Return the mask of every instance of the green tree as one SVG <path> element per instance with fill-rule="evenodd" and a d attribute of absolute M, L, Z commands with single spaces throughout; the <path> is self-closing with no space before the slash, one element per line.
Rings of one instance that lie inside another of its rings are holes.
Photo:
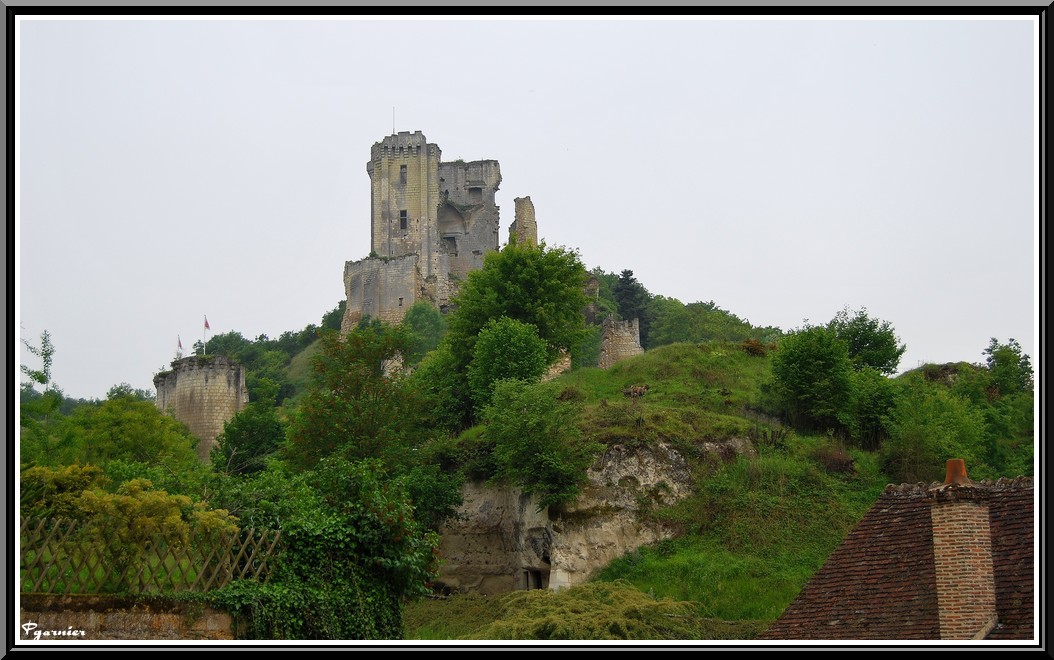
<path fill-rule="evenodd" d="M 901 357 L 906 349 L 906 345 L 901 343 L 890 322 L 870 317 L 866 308 L 852 312 L 846 306 L 826 326 L 841 340 L 846 342 L 850 359 L 855 370 L 870 367 L 886 375 L 895 373 Z"/>
<path fill-rule="evenodd" d="M 376 321 L 363 324 L 342 338 L 334 331 L 322 331 L 319 348 L 312 361 L 312 378 L 299 409 L 291 418 L 287 457 L 300 467 L 312 467 L 323 457 L 337 452 L 349 459 L 381 458 L 390 463 L 397 460 L 414 441 L 420 426 L 420 409 L 413 389 L 408 387 L 406 379 L 386 372 L 386 367 L 404 353 L 409 342 L 409 334 L 403 326 L 391 326 Z"/>
<path fill-rule="evenodd" d="M 573 404 L 557 400 L 559 388 L 553 383 L 530 384 L 519 380 L 503 380 L 496 384 L 491 404 L 485 408 L 483 416 L 486 426 L 485 434 L 494 444 L 494 457 L 498 470 L 496 477 L 519 487 L 526 493 L 539 495 L 539 508 L 568 502 L 576 498 L 587 478 L 586 470 L 603 448 L 601 444 L 584 440 L 577 424 L 577 411 Z"/>
<path fill-rule="evenodd" d="M 408 378 L 408 382 L 411 388 L 420 395 L 422 403 L 428 411 L 428 417 L 435 428 L 451 433 L 455 433 L 469 426 L 472 421 L 473 408 L 467 376 L 467 371 L 462 368 L 454 354 L 448 337 L 434 350 L 427 354 Z"/>
<path fill-rule="evenodd" d="M 614 289 L 620 279 L 616 273 L 607 273 L 597 266 L 588 272 L 590 276 L 596 280 L 598 287 L 596 299 L 593 303 L 596 308 L 596 312 L 591 322 L 596 322 L 618 312 L 618 304 L 615 298 Z"/>
<path fill-rule="evenodd" d="M 403 322 L 411 332 L 411 339 L 404 360 L 407 365 L 417 365 L 425 355 L 436 348 L 439 344 L 446 331 L 446 321 L 440 312 L 430 304 L 419 300 L 411 306 L 404 317 Z"/>
<path fill-rule="evenodd" d="M 692 314 L 679 299 L 656 295 L 650 303 L 651 314 L 653 318 L 650 337 L 651 348 L 678 342 L 702 341 L 702 337 L 695 331 Z"/>
<path fill-rule="evenodd" d="M 479 411 L 490 402 L 495 382 L 510 378 L 533 382 L 537 380 L 544 374 L 547 364 L 547 348 L 534 326 L 504 316 L 487 323 L 481 330 L 476 341 L 473 358 L 468 368 L 467 377 L 475 406 Z"/>
<path fill-rule="evenodd" d="M 873 367 L 864 367 L 851 373 L 851 400 L 852 412 L 850 426 L 850 435 L 861 448 L 871 451 L 877 450 L 887 436 L 887 419 L 896 402 L 896 384 Z"/>
<path fill-rule="evenodd" d="M 108 481 L 99 466 L 89 465 L 71 465 L 56 468 L 37 466 L 22 470 L 19 481 L 20 489 L 20 513 L 23 517 L 40 519 L 47 518 L 80 519 L 82 512 L 79 505 L 80 496 L 85 490 L 103 487 Z"/>
<path fill-rule="evenodd" d="M 803 328 L 788 334 L 779 341 L 772 360 L 773 385 L 775 393 L 793 425 L 809 430 L 841 429 L 848 420 L 851 402 L 851 366 L 846 343 L 825 327 L 807 325 Z"/>
<path fill-rule="evenodd" d="M 23 338 L 21 341 L 29 353 L 41 360 L 40 369 L 34 369 L 26 365 L 20 365 L 21 372 L 29 379 L 29 383 L 23 383 L 20 401 L 20 425 L 19 444 L 22 462 L 32 462 L 36 460 L 51 461 L 58 449 L 62 439 L 56 436 L 56 426 L 62 418 L 60 410 L 63 400 L 62 394 L 52 381 L 51 371 L 55 349 L 50 337 L 50 333 L 46 330 L 41 334 L 39 347 L 33 345 Z M 36 392 L 34 386 L 42 387 L 43 393 Z"/>
<path fill-rule="evenodd" d="M 217 445 L 211 450 L 211 461 L 214 469 L 231 474 L 250 474 L 265 469 L 267 458 L 277 452 L 285 438 L 286 424 L 278 418 L 274 404 L 278 387 L 274 382 L 265 379 L 261 384 L 261 397 L 250 403 L 224 424 L 224 430 L 217 439 Z"/>
<path fill-rule="evenodd" d="M 584 290 L 586 271 L 577 253 L 563 248 L 549 248 L 543 242 L 538 247 L 509 243 L 500 251 L 487 253 L 482 269 L 470 272 L 454 302 L 455 309 L 449 320 L 450 348 L 460 371 L 465 372 L 472 359 L 477 336 L 487 323 L 503 316 L 536 326 L 540 338 L 546 342 L 549 362 L 555 360 L 562 350 L 571 351 L 589 336 L 589 330 L 585 325 L 582 311 L 588 303 Z"/>
<path fill-rule="evenodd" d="M 343 317 L 345 312 L 346 304 L 346 300 L 340 300 L 336 307 L 323 315 L 321 323 L 321 329 L 326 329 L 336 331 L 340 330 Z"/>
<path fill-rule="evenodd" d="M 995 338 L 991 338 L 989 346 L 983 352 L 986 357 L 986 363 L 991 376 L 992 383 L 1001 395 L 1006 395 L 1019 392 L 1032 392 L 1034 387 L 1033 371 L 1029 356 L 1023 353 L 1022 348 L 1015 339 L 1010 338 L 1007 344 L 1002 344 Z"/>
<path fill-rule="evenodd" d="M 78 408 L 65 420 L 64 431 L 70 435 L 66 450 L 52 464 L 90 463 L 102 466 L 113 460 L 133 461 L 149 465 L 163 465 L 174 472 L 199 462 L 195 452 L 197 440 L 182 423 L 158 410 L 153 402 L 121 396 L 98 403 Z"/>
<path fill-rule="evenodd" d="M 438 536 L 426 530 L 416 519 L 402 480 L 389 478 L 381 462 L 374 460 L 349 462 L 338 456 L 321 458 L 313 470 L 299 477 L 268 476 L 287 483 L 272 497 L 293 495 L 302 501 L 285 507 L 294 514 L 282 526 L 283 551 L 276 558 L 268 583 L 250 580 L 235 581 L 214 596 L 226 610 L 248 615 L 251 636 L 258 639 L 399 639 L 402 635 L 402 603 L 423 594 L 436 574 Z"/>
<path fill-rule="evenodd" d="M 111 387 L 106 394 L 106 399 L 113 399 L 121 397 L 126 397 L 141 401 L 154 401 L 155 397 L 153 393 L 149 390 L 144 389 L 134 388 L 128 383 L 121 383 Z"/>
<path fill-rule="evenodd" d="M 943 479 L 945 462 L 951 458 L 963 458 L 973 478 L 988 478 L 996 476 L 983 460 L 985 448 L 985 423 L 983 413 L 941 385 L 917 380 L 909 380 L 904 383 L 899 392 L 889 420 L 890 437 L 883 445 L 881 453 L 883 471 L 895 482 L 928 482 Z"/>
<path fill-rule="evenodd" d="M 649 341 L 650 334 L 651 316 L 649 305 L 652 296 L 643 285 L 635 279 L 633 271 L 625 268 L 621 273 L 617 282 L 614 286 L 613 294 L 617 303 L 620 317 L 627 320 L 635 318 L 639 319 L 641 345 L 647 348 L 653 346 Z"/>

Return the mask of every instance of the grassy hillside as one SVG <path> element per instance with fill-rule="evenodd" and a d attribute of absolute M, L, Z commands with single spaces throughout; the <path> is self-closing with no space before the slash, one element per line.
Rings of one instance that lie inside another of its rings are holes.
<path fill-rule="evenodd" d="M 486 638 L 499 639 L 602 639 L 611 636 L 641 639 L 751 639 L 776 618 L 877 497 L 885 483 L 873 455 L 843 449 L 831 438 L 800 437 L 754 410 L 770 372 L 770 357 L 753 354 L 737 343 L 665 345 L 607 369 L 584 368 L 560 377 L 562 397 L 582 402 L 581 426 L 587 435 L 602 442 L 638 443 L 671 442 L 689 459 L 696 488 L 693 495 L 673 506 L 650 514 L 676 531 L 677 538 L 626 555 L 601 570 L 589 585 L 559 593 L 537 592 L 511 594 L 501 597 L 464 596 L 413 603 L 406 610 L 407 638 L 426 639 Z M 735 437 L 752 439 L 759 456 L 716 462 L 701 451 L 701 443 Z M 674 608 L 683 625 L 662 627 L 642 624 L 671 617 Z M 572 617 L 577 610 L 605 623 L 600 628 Z M 643 397 L 626 396 L 627 389 L 648 385 Z M 617 602 L 632 602 L 634 606 L 618 607 Z"/>

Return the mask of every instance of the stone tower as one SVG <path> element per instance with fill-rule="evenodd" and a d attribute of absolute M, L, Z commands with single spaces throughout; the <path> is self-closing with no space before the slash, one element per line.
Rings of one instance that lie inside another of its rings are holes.
<path fill-rule="evenodd" d="M 199 440 L 197 451 L 199 458 L 207 462 L 212 448 L 217 445 L 216 438 L 223 431 L 224 423 L 228 421 L 248 403 L 248 395 L 245 383 L 245 372 L 241 365 L 224 356 L 191 356 L 171 362 L 172 369 L 155 375 L 153 382 L 156 390 L 156 404 L 159 409 L 167 412 L 188 426 L 192 434 Z"/>
<path fill-rule="evenodd" d="M 381 257 L 390 258 L 413 254 L 425 256 L 426 276 L 431 275 L 431 267 L 435 265 L 434 254 L 438 236 L 432 234 L 435 227 L 440 200 L 438 168 L 442 152 L 436 144 L 428 144 L 422 132 L 405 132 L 386 137 L 371 147 L 371 159 L 365 166 L 371 180 L 371 251 Z"/>
<path fill-rule="evenodd" d="M 538 231 L 534 207 L 529 195 L 521 198 L 515 198 L 515 219 L 510 228 L 510 241 L 514 235 L 519 245 L 538 246 Z"/>
<path fill-rule="evenodd" d="M 637 318 L 621 321 L 609 316 L 602 323 L 601 351 L 598 366 L 602 368 L 608 368 L 620 360 L 640 354 L 644 352 L 640 343 L 639 322 Z"/>
<path fill-rule="evenodd" d="M 498 248 L 499 209 L 495 202 L 495 194 L 501 182 L 500 165 L 494 160 L 441 162 L 441 148 L 428 142 L 421 131 L 392 134 L 371 147 L 371 158 L 366 167 L 371 180 L 371 257 L 345 264 L 344 279 L 347 303 L 341 331 L 346 332 L 367 315 L 392 323 L 400 321 L 414 301 L 425 300 L 443 309 L 461 281 L 469 272 L 482 266 L 485 253 Z"/>

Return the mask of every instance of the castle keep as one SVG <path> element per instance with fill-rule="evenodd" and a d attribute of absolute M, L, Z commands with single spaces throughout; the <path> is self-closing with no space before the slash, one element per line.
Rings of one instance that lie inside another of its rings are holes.
<path fill-rule="evenodd" d="M 245 383 L 245 372 L 241 365 L 224 356 L 192 356 L 171 362 L 172 370 L 156 374 L 153 381 L 156 391 L 156 405 L 160 410 L 168 412 L 188 426 L 192 434 L 199 440 L 197 451 L 199 458 L 207 462 L 212 448 L 217 445 L 216 438 L 223 430 L 225 423 L 248 404 L 248 395 Z"/>
<path fill-rule="evenodd" d="M 366 171 L 371 181 L 371 208 L 370 213 L 371 255 L 364 259 L 346 262 L 343 276 L 347 303 L 340 330 L 345 334 L 367 316 L 392 324 L 400 322 L 416 301 L 425 301 L 444 311 L 467 274 L 482 267 L 486 253 L 499 249 L 499 210 L 494 197 L 502 180 L 499 163 L 495 160 L 443 162 L 439 145 L 429 143 L 421 131 L 393 133 L 373 145 Z M 643 352 L 639 338 L 639 322 L 635 319 L 619 322 L 609 318 L 603 325 L 600 366 L 605 368 L 618 361 Z M 514 198 L 515 218 L 509 229 L 509 240 L 524 245 L 538 246 L 538 223 L 530 196 Z M 546 376 L 552 378 L 570 368 L 570 355 L 564 355 Z M 588 293 L 596 299 L 599 282 L 594 280 Z M 595 310 L 586 310 L 589 323 L 596 323 Z"/>
<path fill-rule="evenodd" d="M 390 135 L 372 146 L 366 169 L 371 181 L 371 255 L 365 259 L 346 263 L 344 276 L 347 304 L 341 331 L 347 331 L 367 315 L 393 324 L 399 322 L 414 302 L 424 299 L 443 310 L 457 289 L 457 283 L 471 271 L 482 267 L 485 252 L 499 249 L 499 209 L 495 202 L 495 194 L 501 182 L 500 166 L 495 160 L 441 162 L 441 148 L 428 142 L 420 131 Z"/>

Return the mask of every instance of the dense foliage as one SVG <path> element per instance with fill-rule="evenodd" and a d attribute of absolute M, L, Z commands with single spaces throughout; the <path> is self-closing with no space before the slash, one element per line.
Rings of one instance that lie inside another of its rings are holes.
<path fill-rule="evenodd" d="M 577 424 L 577 416 L 573 403 L 558 401 L 559 388 L 552 384 L 532 384 L 513 379 L 499 381 L 495 388 L 492 403 L 484 409 L 483 418 L 486 425 L 486 437 L 493 445 L 493 453 L 498 479 L 518 486 L 526 493 L 539 494 L 539 508 L 570 502 L 577 497 L 585 480 L 585 471 L 603 447 L 597 443 L 583 440 Z"/>
<path fill-rule="evenodd" d="M 437 601 L 410 605 L 432 613 L 410 633 L 481 639 L 692 639 L 752 637 L 782 610 L 888 482 L 939 480 L 947 457 L 965 458 L 973 479 L 1033 473 L 1035 381 L 1030 358 L 1016 341 L 991 340 L 979 364 L 932 365 L 892 378 L 904 349 L 891 324 L 845 307 L 829 323 L 788 332 L 754 326 L 709 302 L 688 303 L 650 294 L 628 268 L 618 275 L 594 268 L 598 296 L 585 296 L 586 271 L 572 250 L 512 245 L 488 256 L 484 268 L 469 275 L 448 316 L 420 303 L 395 327 L 369 319 L 339 336 L 343 305 L 323 315 L 322 327 L 249 341 L 234 332 L 211 338 L 208 353 L 227 353 L 250 367 L 252 402 L 226 425 L 209 465 L 198 460 L 187 428 L 157 410 L 147 392 L 116 384 L 103 401 L 69 402 L 50 378 L 54 349 L 47 334 L 29 351 L 42 364 L 24 368 L 20 436 L 22 516 L 71 518 L 118 542 L 107 561 L 132 563 L 145 536 L 160 531 L 179 544 L 192 527 L 219 530 L 254 527 L 282 529 L 283 545 L 267 584 L 242 580 L 213 595 L 214 602 L 248 618 L 252 636 L 263 639 L 393 639 L 403 635 L 403 611 L 436 577 L 436 529 L 455 512 L 465 478 L 513 485 L 536 497 L 558 517 L 583 486 L 587 469 L 606 445 L 670 444 L 687 459 L 695 486 L 692 495 L 667 508 L 642 496 L 641 514 L 679 537 L 627 555 L 601 571 L 598 582 L 555 595 L 537 592 L 511 595 L 484 609 L 471 597 L 450 605 L 480 610 L 472 626 L 441 628 Z M 641 320 L 646 353 L 606 369 L 578 368 L 549 383 L 536 382 L 550 361 L 567 349 L 582 368 L 600 344 L 595 322 L 612 313 Z M 758 455 L 716 458 L 704 448 L 727 439 L 748 440 Z"/>
<path fill-rule="evenodd" d="M 525 381 L 535 381 L 545 372 L 547 364 L 547 346 L 539 336 L 535 326 L 504 317 L 500 317 L 487 323 L 480 331 L 476 343 L 472 360 L 468 367 L 467 378 L 477 411 L 490 404 L 496 381 L 506 379 L 517 379 Z"/>
<path fill-rule="evenodd" d="M 470 273 L 453 302 L 455 309 L 448 320 L 450 348 L 461 370 L 465 370 L 473 358 L 475 345 L 480 332 L 489 322 L 504 317 L 532 325 L 537 329 L 538 336 L 546 343 L 549 361 L 556 360 L 561 350 L 570 351 L 589 335 L 581 312 L 588 302 L 585 294 L 586 272 L 577 253 L 563 248 L 547 246 L 543 243 L 536 247 L 511 243 L 500 251 L 487 253 L 482 269 Z"/>
<path fill-rule="evenodd" d="M 848 307 L 840 311 L 836 315 L 827 325 L 827 329 L 833 332 L 835 337 L 845 342 L 854 369 L 872 368 L 885 375 L 891 375 L 896 371 L 900 358 L 906 350 L 906 345 L 900 342 L 889 322 L 869 316 L 866 307 L 851 313 Z"/>
<path fill-rule="evenodd" d="M 325 331 L 320 334 L 320 345 L 313 364 L 313 379 L 290 424 L 287 458 L 300 467 L 311 467 L 324 457 L 335 453 L 353 460 L 368 458 L 395 458 L 416 439 L 412 436 L 418 427 L 412 392 L 404 379 L 391 376 L 385 369 L 394 367 L 395 361 L 408 344 L 409 336 L 405 329 L 374 322 L 366 322 L 342 338 L 335 332 Z"/>
<path fill-rule="evenodd" d="M 336 456 L 324 458 L 300 481 L 299 501 L 283 506 L 298 511 L 282 525 L 284 544 L 268 582 L 237 581 L 213 596 L 215 602 L 249 619 L 250 636 L 257 639 L 399 639 L 402 635 L 402 600 L 422 594 L 435 573 L 437 536 L 416 522 L 403 480 L 389 480 L 383 464 L 375 460 L 351 462 Z"/>
<path fill-rule="evenodd" d="M 851 365 L 846 342 L 824 327 L 808 326 L 782 338 L 772 359 L 772 367 L 775 391 L 779 404 L 794 426 L 807 430 L 824 432 L 829 429 L 833 432 L 842 426 L 851 401 Z"/>

